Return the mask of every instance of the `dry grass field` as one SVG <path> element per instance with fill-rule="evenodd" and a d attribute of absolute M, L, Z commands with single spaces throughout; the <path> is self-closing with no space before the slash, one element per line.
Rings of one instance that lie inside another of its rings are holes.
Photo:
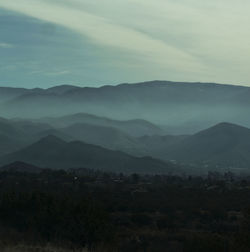
<path fill-rule="evenodd" d="M 21 245 L 17 245 L 15 246 L 8 246 L 0 248 L 1 252 L 88 252 L 88 250 L 84 249 L 75 250 L 67 249 L 60 248 L 49 245 L 43 247 L 39 246 L 33 246 Z"/>

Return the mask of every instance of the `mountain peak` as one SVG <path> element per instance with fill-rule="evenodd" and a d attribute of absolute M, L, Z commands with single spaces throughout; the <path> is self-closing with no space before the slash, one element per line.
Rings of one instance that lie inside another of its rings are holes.
<path fill-rule="evenodd" d="M 37 143 L 38 143 L 42 144 L 40 143 L 53 144 L 61 144 L 66 142 L 61 139 L 53 135 L 48 135 L 40 139 Z"/>
<path fill-rule="evenodd" d="M 47 91 L 58 94 L 62 94 L 74 89 L 78 89 L 82 88 L 77 86 L 71 85 L 65 85 L 67 84 L 63 85 L 56 86 L 46 89 Z"/>
<path fill-rule="evenodd" d="M 247 128 L 243 126 L 237 124 L 226 122 L 222 122 L 220 123 L 219 123 L 210 128 L 209 128 L 204 131 L 215 131 L 219 130 L 228 131 L 243 131 L 241 130 L 249 131 L 250 133 L 250 129 Z"/>
<path fill-rule="evenodd" d="M 250 133 L 250 129 L 236 124 L 226 122 L 222 122 L 215 125 L 214 126 L 199 132 L 200 133 L 194 134 L 197 135 L 214 135 L 223 133 L 224 134 L 236 134 L 241 135 L 245 132 L 246 132 Z"/>
<path fill-rule="evenodd" d="M 213 127 L 244 127 L 233 123 L 226 122 L 222 122 L 217 124 Z"/>

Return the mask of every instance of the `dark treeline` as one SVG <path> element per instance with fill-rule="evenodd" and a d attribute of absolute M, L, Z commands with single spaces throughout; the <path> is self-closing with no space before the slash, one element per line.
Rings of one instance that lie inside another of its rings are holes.
<path fill-rule="evenodd" d="M 29 173 L 1 171 L 0 176 L 0 243 L 14 243 L 43 244 L 48 242 L 62 246 L 73 248 L 85 247 L 93 251 L 101 247 L 103 251 L 174 251 L 178 252 L 213 251 L 249 251 L 250 245 L 250 177 L 237 177 L 230 173 L 221 174 L 217 173 L 210 173 L 205 177 L 154 175 L 149 176 L 135 174 L 129 175 L 95 172 L 88 170 L 56 171 L 44 170 L 38 173 Z"/>

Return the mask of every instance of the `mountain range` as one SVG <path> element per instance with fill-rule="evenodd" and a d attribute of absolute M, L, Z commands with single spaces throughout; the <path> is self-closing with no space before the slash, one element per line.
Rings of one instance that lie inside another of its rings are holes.
<path fill-rule="evenodd" d="M 175 137 L 167 141 L 167 143 L 161 145 L 162 137 L 158 138 L 158 142 L 150 141 L 150 139 L 155 137 L 148 137 L 147 142 L 152 144 L 148 144 L 148 152 L 152 152 L 152 156 L 165 160 L 175 160 L 180 163 L 191 164 L 195 164 L 201 169 L 210 170 L 208 169 L 219 170 L 249 170 L 250 166 L 250 129 L 237 125 L 229 123 L 221 123 L 192 135 Z"/>
<path fill-rule="evenodd" d="M 250 129 L 235 124 L 227 123 L 221 123 L 194 134 L 186 135 L 150 135 L 136 136 L 122 130 L 123 126 L 119 128 L 102 126 L 100 122 L 96 125 L 83 122 L 84 115 L 80 114 L 65 117 L 53 118 L 47 118 L 36 120 L 0 119 L 0 164 L 6 164 L 20 161 L 41 167 L 68 168 L 72 168 L 81 167 L 107 170 L 109 165 L 111 170 L 114 170 L 111 160 L 116 160 L 116 155 L 119 156 L 118 160 L 127 160 L 129 156 L 136 164 L 140 157 L 146 172 L 151 170 L 146 163 L 156 163 L 153 167 L 158 167 L 155 171 L 160 169 L 160 163 L 167 165 L 169 171 L 180 171 L 180 167 L 174 168 L 174 162 L 180 166 L 196 166 L 201 170 L 206 171 L 210 169 L 224 170 L 249 169 L 250 165 Z M 83 158 L 89 149 L 96 149 L 92 153 L 94 157 L 90 164 Z M 123 165 L 114 163 L 119 171 L 123 170 Z M 101 153 L 106 153 L 104 154 L 111 158 L 104 161 Z M 55 156 L 50 160 L 50 150 Z M 101 160 L 96 166 L 94 159 Z M 134 171 L 138 171 L 134 165 L 131 165 Z M 64 118 L 75 118 L 75 120 L 67 120 Z M 79 156 L 74 156 L 74 152 L 79 153 Z M 68 154 L 70 155 L 68 159 L 64 160 Z M 145 158 L 145 156 L 152 157 L 151 159 Z M 127 120 L 123 124 L 127 125 Z M 123 122 L 119 121 L 120 126 Z M 129 171 L 127 166 L 125 170 Z M 39 158 L 34 160 L 33 157 Z"/>
<path fill-rule="evenodd" d="M 113 150 L 121 150 L 132 154 L 136 151 L 142 150 L 142 146 L 140 146 L 140 142 L 137 138 L 146 134 L 150 136 L 156 134 L 163 134 L 163 130 L 159 128 L 151 123 L 142 120 L 120 121 L 113 120 L 106 118 L 94 116 L 87 114 L 76 114 L 68 116 L 56 118 L 42 118 L 38 120 L 16 119 L 8 119 L 0 118 L 0 155 L 15 151 L 40 139 L 49 135 L 54 135 L 66 141 L 75 140 L 79 140 Z"/>
<path fill-rule="evenodd" d="M 156 135 L 163 135 L 164 131 L 161 127 L 148 121 L 140 119 L 126 120 L 116 120 L 101 116 L 102 117 L 86 113 L 79 113 L 75 114 L 59 117 L 47 117 L 35 120 L 37 122 L 50 124 L 52 126 L 56 128 L 61 128 L 70 126 L 74 124 L 83 124 L 99 126 L 104 127 L 108 127 L 118 129 L 123 132 L 132 136 Z"/>
<path fill-rule="evenodd" d="M 206 83 L 178 83 L 163 81 L 155 81 L 135 84 L 123 84 L 116 86 L 105 86 L 98 88 L 84 88 L 68 85 L 57 86 L 48 89 L 0 88 L 0 153 L 0 165 L 7 165 L 14 162 L 21 162 L 40 167 L 65 168 L 89 168 L 105 170 L 132 172 L 153 172 L 185 171 L 185 167 L 195 167 L 203 171 L 213 169 L 222 171 L 227 169 L 240 171 L 250 169 L 250 119 L 249 115 L 250 97 L 250 88 L 246 87 Z"/>
<path fill-rule="evenodd" d="M 63 169 L 76 168 L 86 168 L 112 172 L 137 173 L 166 173 L 173 172 L 177 166 L 170 163 L 165 162 L 149 157 L 134 157 L 119 151 L 111 151 L 98 146 L 93 145 L 78 141 L 66 142 L 54 136 L 50 135 L 23 149 L 1 157 L 0 162 L 1 165 L 6 165 L 18 161 L 28 163 L 34 166 L 45 168 Z"/>
<path fill-rule="evenodd" d="M 123 84 L 115 86 L 105 86 L 98 88 L 79 87 L 67 85 L 59 86 L 47 89 L 28 89 L 0 88 L 0 114 L 5 117 L 11 118 L 15 117 L 32 118 L 64 116 L 68 114 L 87 113 L 119 120 L 124 120 L 139 119 L 146 120 L 158 125 L 161 125 L 168 134 L 192 134 L 198 131 L 224 121 L 242 125 L 250 126 L 250 119 L 248 115 L 250 104 L 250 88 L 248 87 L 207 83 L 178 83 L 166 81 L 154 81 L 134 84 Z"/>

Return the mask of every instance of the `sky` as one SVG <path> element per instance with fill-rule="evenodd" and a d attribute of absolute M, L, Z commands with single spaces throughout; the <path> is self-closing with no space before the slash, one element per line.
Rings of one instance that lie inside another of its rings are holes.
<path fill-rule="evenodd" d="M 154 80 L 161 80 L 201 82 L 212 82 L 250 86 L 250 29 L 249 0 L 213 0 L 207 1 L 191 0 L 56 0 L 0 0 L 0 86 L 33 87 L 50 87 L 55 85 L 70 84 L 82 86 L 98 86 Z"/>

